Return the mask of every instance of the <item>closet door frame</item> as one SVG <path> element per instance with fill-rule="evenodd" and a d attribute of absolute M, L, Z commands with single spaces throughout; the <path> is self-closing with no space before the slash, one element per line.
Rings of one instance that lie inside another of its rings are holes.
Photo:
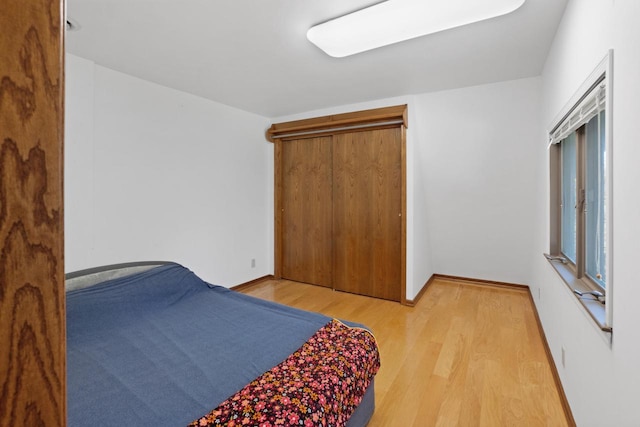
<path fill-rule="evenodd" d="M 395 106 L 306 119 L 273 124 L 266 132 L 267 139 L 274 143 L 274 267 L 274 276 L 277 280 L 282 278 L 283 262 L 283 235 L 284 231 L 283 214 L 284 210 L 283 201 L 283 144 L 292 139 L 300 139 L 306 136 L 330 136 L 342 133 L 351 133 L 359 130 L 368 130 L 392 128 L 401 128 L 401 204 L 400 208 L 401 222 L 401 240 L 400 269 L 401 273 L 400 294 L 400 303 L 407 306 L 406 291 L 406 130 L 408 126 L 407 115 L 407 105 Z"/>

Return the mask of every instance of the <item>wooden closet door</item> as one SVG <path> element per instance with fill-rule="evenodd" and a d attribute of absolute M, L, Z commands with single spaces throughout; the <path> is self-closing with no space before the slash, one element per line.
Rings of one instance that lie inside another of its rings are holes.
<path fill-rule="evenodd" d="M 333 218 L 334 240 L 334 289 L 397 301 L 401 298 L 402 202 L 401 150 L 402 136 L 400 128 L 395 128 L 339 134 L 334 136 L 333 153 Z"/>
<path fill-rule="evenodd" d="M 328 287 L 332 287 L 332 198 L 331 137 L 325 137 L 282 141 L 282 278 Z"/>

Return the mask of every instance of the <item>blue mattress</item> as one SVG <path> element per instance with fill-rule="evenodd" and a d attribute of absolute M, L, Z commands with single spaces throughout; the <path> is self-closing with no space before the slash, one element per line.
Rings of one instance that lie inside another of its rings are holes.
<path fill-rule="evenodd" d="M 68 426 L 92 425 L 113 426 L 135 425 L 174 426 L 184 425 L 205 414 L 254 379 L 282 361 L 331 319 L 323 315 L 304 311 L 261 300 L 206 283 L 185 267 L 173 263 L 136 274 L 67 293 L 67 352 Z M 373 406 L 373 394 L 369 392 L 361 406 L 371 407 L 366 410 L 359 408 L 351 419 L 365 425 Z"/>

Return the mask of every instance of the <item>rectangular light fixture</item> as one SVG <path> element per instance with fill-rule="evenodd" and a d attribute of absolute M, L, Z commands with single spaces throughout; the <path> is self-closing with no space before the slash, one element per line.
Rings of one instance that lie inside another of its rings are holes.
<path fill-rule="evenodd" d="M 430 34 L 511 13 L 522 6 L 526 0 L 388 0 L 315 26 L 307 31 L 307 39 L 332 57 L 343 57 Z"/>

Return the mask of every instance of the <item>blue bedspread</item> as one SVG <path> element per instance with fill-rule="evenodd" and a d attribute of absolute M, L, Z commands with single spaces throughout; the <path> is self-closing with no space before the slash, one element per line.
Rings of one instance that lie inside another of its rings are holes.
<path fill-rule="evenodd" d="M 69 427 L 94 425 L 109 426 L 134 426 L 139 425 L 170 426 L 184 425 L 205 414 L 252 380 L 279 363 L 298 348 L 317 330 L 329 321 L 328 317 L 260 300 L 206 283 L 184 267 L 176 264 L 160 267 L 128 277 L 114 280 L 92 287 L 67 293 L 67 307 L 68 423 Z"/>

